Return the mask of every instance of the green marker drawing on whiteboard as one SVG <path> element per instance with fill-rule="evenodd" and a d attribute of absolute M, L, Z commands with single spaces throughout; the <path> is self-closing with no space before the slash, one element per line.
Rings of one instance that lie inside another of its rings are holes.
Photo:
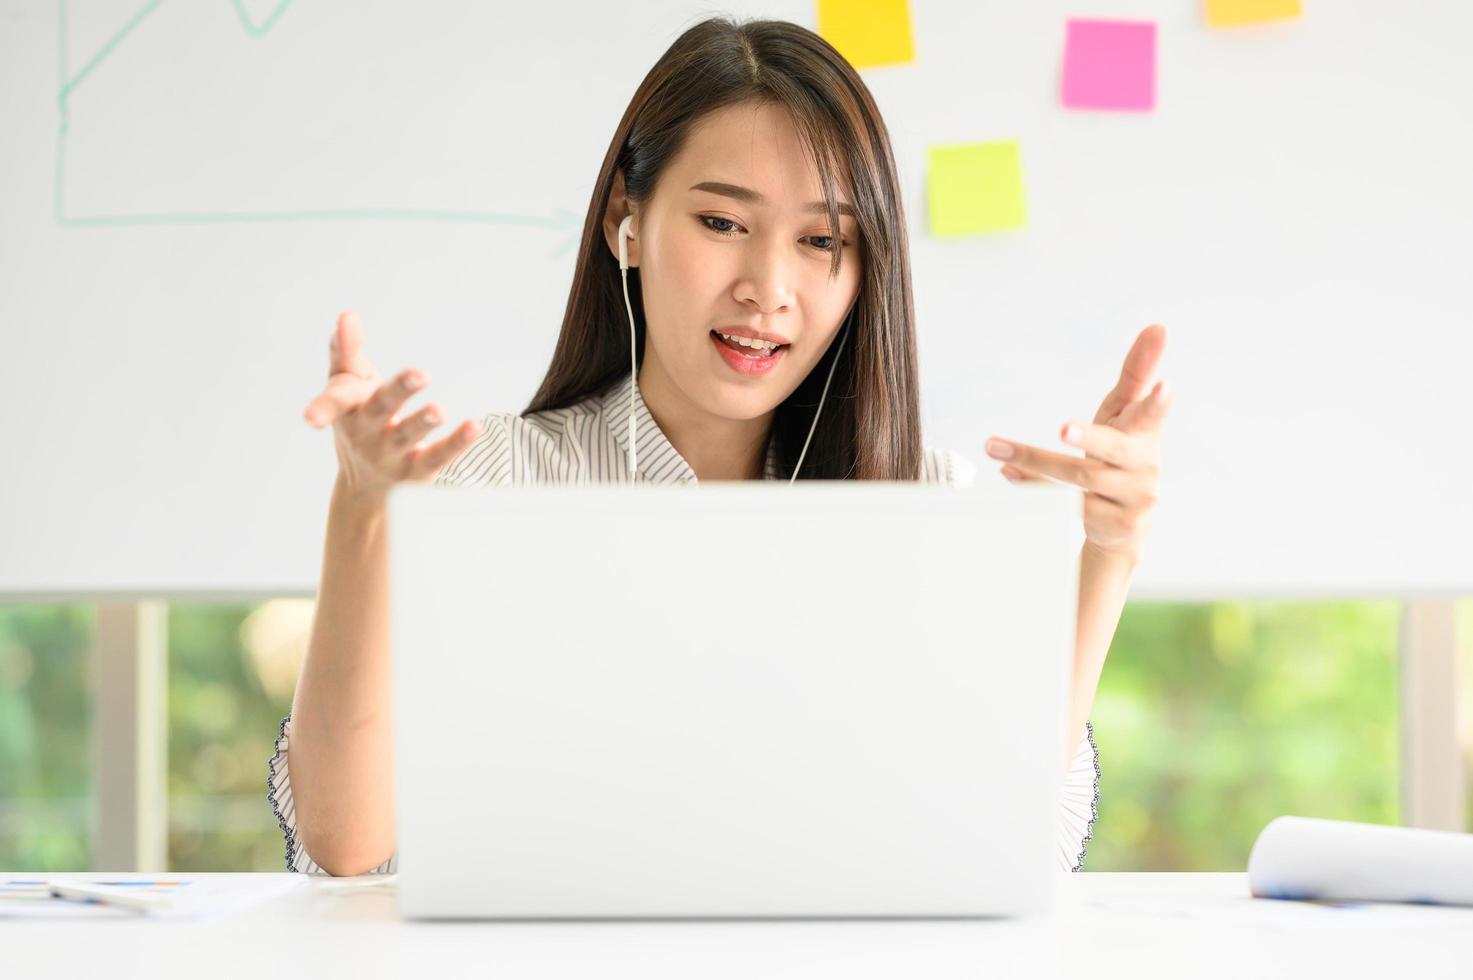
<path fill-rule="evenodd" d="M 65 162 L 70 124 L 69 97 L 164 0 L 148 0 L 73 77 L 68 78 L 68 23 L 67 0 L 58 0 L 59 46 L 58 133 L 53 198 L 54 219 L 63 227 L 93 227 L 185 224 L 219 224 L 334 221 L 426 221 L 519 226 L 565 233 L 565 238 L 550 254 L 550 258 L 566 252 L 578 242 L 581 222 L 577 214 L 557 206 L 547 217 L 522 213 L 408 208 L 345 208 L 266 211 L 170 212 L 86 216 L 68 215 L 65 208 Z M 257 24 L 241 0 L 232 0 L 232 5 L 245 33 L 256 40 L 265 37 L 289 8 L 293 0 L 281 0 L 265 19 Z"/>

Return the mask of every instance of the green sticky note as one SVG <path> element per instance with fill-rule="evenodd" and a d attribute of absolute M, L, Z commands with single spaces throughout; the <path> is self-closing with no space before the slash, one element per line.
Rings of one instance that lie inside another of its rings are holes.
<path fill-rule="evenodd" d="M 928 207 L 930 231 L 934 237 L 958 237 L 1023 227 L 1026 223 L 1019 146 L 1015 140 L 930 147 L 928 154 Z"/>

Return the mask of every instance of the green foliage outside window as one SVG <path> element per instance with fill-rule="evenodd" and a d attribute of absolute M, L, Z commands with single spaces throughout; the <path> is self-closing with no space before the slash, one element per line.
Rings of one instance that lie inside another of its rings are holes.
<path fill-rule="evenodd" d="M 237 605 L 172 605 L 169 616 L 169 704 L 168 791 L 170 809 L 168 851 L 171 871 L 259 870 L 284 871 L 284 843 L 266 797 L 267 764 L 282 716 L 289 710 L 297 657 L 284 665 L 256 645 L 248 645 L 253 623 L 275 611 L 301 606 L 310 622 L 310 604 L 275 601 L 251 608 Z M 282 684 L 282 665 L 290 670 Z"/>
<path fill-rule="evenodd" d="M 1114 641 L 1091 717 L 1101 758 L 1101 801 L 1085 870 L 1243 870 L 1252 841 L 1270 819 L 1285 813 L 1387 823 L 1398 822 L 1397 648 L 1400 605 L 1392 601 L 1128 603 Z M 249 605 L 175 604 L 169 612 L 169 862 L 171 870 L 284 870 L 283 844 L 265 796 L 266 765 L 310 626 L 311 604 L 298 599 Z M 0 869 L 33 871 L 86 869 L 91 859 L 91 606 L 0 606 Z M 1464 706 L 1473 706 L 1473 602 L 1462 602 Z M 1472 710 L 1463 744 L 1473 746 Z"/>
<path fill-rule="evenodd" d="M 1397 652 L 1400 604 L 1392 600 L 1335 603 L 1275 602 L 1190 604 L 1128 603 L 1101 678 L 1092 718 L 1102 769 L 1099 819 L 1084 868 L 1096 871 L 1243 871 L 1256 834 L 1275 816 L 1291 814 L 1389 824 L 1398 822 Z"/>
<path fill-rule="evenodd" d="M 90 650 L 95 627 L 94 607 L 64 605 L 0 606 L 0 870 L 53 870 L 86 869 L 91 861 L 92 813 L 92 777 L 91 756 L 93 679 Z"/>

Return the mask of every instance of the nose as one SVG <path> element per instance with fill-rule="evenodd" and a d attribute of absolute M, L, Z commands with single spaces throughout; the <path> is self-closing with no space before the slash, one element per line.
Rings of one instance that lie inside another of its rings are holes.
<path fill-rule="evenodd" d="M 755 235 L 746 250 L 742 271 L 734 290 L 735 298 L 745 305 L 754 307 L 765 316 L 792 310 L 795 298 L 794 288 L 796 272 L 793 266 L 797 258 L 782 240 L 769 236 L 768 240 L 759 242 Z"/>

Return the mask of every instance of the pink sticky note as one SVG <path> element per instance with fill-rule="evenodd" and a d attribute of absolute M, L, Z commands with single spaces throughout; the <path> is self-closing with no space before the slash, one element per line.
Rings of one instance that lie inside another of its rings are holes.
<path fill-rule="evenodd" d="M 1086 19 L 1070 19 L 1067 24 L 1062 93 L 1063 105 L 1070 108 L 1099 109 L 1152 110 L 1155 102 L 1155 66 L 1156 26 L 1154 22 Z"/>

